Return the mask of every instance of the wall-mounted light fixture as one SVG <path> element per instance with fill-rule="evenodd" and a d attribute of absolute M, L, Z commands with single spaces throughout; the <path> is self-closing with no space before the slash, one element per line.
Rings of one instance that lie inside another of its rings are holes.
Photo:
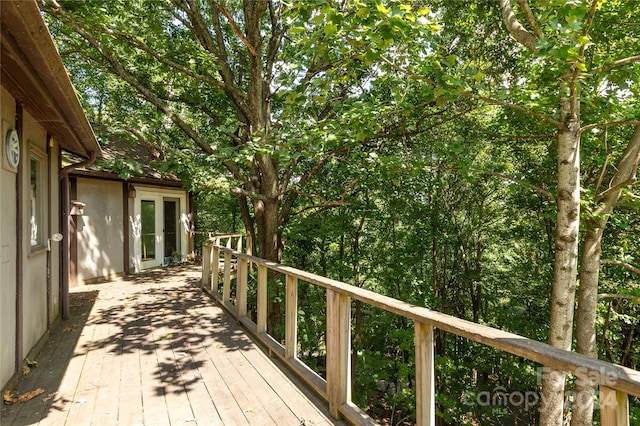
<path fill-rule="evenodd" d="M 86 204 L 76 200 L 71 200 L 71 210 L 70 214 L 73 216 L 82 216 L 84 213 L 84 208 Z"/>
<path fill-rule="evenodd" d="M 134 186 L 133 185 L 129 185 L 128 190 L 128 197 L 132 199 L 135 199 L 136 197 L 136 191 Z"/>

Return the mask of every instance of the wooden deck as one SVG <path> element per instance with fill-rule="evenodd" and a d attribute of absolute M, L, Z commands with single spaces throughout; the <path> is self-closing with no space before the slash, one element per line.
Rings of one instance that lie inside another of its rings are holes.
<path fill-rule="evenodd" d="M 72 290 L 71 301 L 72 318 L 58 324 L 36 359 L 39 365 L 22 378 L 13 394 L 21 394 L 41 388 L 45 391 L 30 401 L 2 407 L 2 425 L 205 425 L 317 425 L 340 424 L 329 417 L 326 404 L 280 368 L 244 332 L 235 321 L 199 289 L 200 267 L 181 267 L 152 271 L 128 280 L 88 286 Z"/>

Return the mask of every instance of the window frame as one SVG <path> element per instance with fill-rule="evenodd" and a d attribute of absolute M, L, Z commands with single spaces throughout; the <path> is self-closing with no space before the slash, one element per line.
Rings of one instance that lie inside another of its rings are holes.
<path fill-rule="evenodd" d="M 47 158 L 45 153 L 31 144 L 29 144 L 30 148 L 29 152 L 28 173 L 29 179 L 27 188 L 28 209 L 30 252 L 33 253 L 46 249 L 46 237 L 47 233 L 45 220 L 46 216 L 45 205 L 46 189 Z M 36 165 L 35 176 L 34 175 L 34 161 Z M 35 190 L 32 188 L 35 180 Z M 34 223 L 36 227 L 34 231 Z"/>

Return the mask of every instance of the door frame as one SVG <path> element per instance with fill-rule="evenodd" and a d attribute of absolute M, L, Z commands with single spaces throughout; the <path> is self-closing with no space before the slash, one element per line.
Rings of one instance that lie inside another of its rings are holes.
<path fill-rule="evenodd" d="M 164 201 L 173 201 L 177 202 L 177 217 L 176 229 L 179 234 L 178 239 L 179 250 L 182 254 L 183 258 L 188 254 L 184 252 L 188 246 L 188 229 L 183 222 L 187 218 L 188 208 L 188 200 L 186 190 L 157 189 L 136 185 L 136 196 L 134 201 L 133 212 L 129 219 L 131 226 L 131 242 L 130 246 L 133 250 L 130 263 L 131 263 L 135 272 L 145 269 L 166 265 L 165 258 L 172 255 L 164 253 L 164 243 L 165 239 L 164 230 Z M 142 201 L 154 201 L 156 204 L 155 217 L 155 245 L 156 255 L 154 259 L 142 261 L 141 211 Z"/>

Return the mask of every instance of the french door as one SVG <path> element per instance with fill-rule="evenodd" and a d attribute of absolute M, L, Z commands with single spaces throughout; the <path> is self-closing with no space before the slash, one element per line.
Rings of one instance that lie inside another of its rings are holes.
<path fill-rule="evenodd" d="M 179 232 L 180 228 L 179 224 L 180 200 L 176 198 L 158 197 L 145 197 L 140 200 L 140 249 L 142 269 L 144 269 L 168 264 L 171 260 L 172 255 L 180 253 L 181 249 L 180 244 L 181 240 Z"/>

